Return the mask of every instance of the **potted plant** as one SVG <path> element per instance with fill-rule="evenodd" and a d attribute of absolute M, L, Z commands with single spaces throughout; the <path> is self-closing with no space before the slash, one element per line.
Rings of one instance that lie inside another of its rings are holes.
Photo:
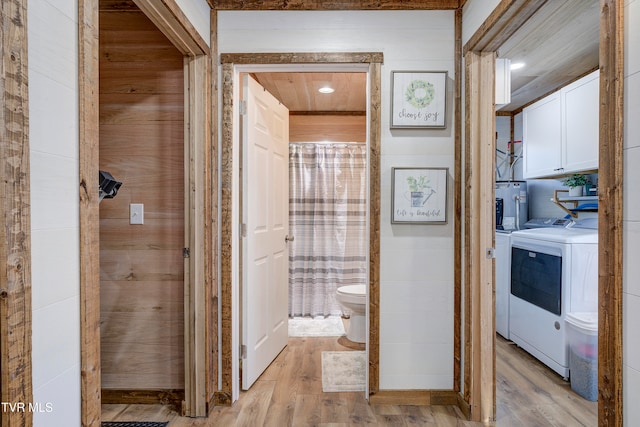
<path fill-rule="evenodd" d="M 418 207 L 422 206 L 426 202 L 425 197 L 424 190 L 432 188 L 428 185 L 429 181 L 426 176 L 421 176 L 417 179 L 410 175 L 407 179 L 408 186 L 411 194 L 411 207 Z"/>
<path fill-rule="evenodd" d="M 569 196 L 574 197 L 583 195 L 583 186 L 589 182 L 587 175 L 577 174 L 573 174 L 566 178 L 563 182 L 565 186 L 569 187 Z"/>

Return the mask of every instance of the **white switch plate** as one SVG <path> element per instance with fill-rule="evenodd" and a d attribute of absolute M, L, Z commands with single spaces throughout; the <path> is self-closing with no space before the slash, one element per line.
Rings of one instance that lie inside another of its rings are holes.
<path fill-rule="evenodd" d="M 130 204 L 130 224 L 144 224 L 144 205 L 142 204 Z"/>

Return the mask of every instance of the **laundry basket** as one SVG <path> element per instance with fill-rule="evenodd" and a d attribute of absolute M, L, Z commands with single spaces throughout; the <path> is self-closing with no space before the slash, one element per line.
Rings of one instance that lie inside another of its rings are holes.
<path fill-rule="evenodd" d="M 577 393 L 586 399 L 592 401 L 596 401 L 598 396 L 598 322 L 597 313 L 587 312 L 581 312 L 579 313 L 567 313 L 565 320 L 567 325 L 567 329 L 569 348 L 569 360 L 570 380 L 571 388 Z"/>

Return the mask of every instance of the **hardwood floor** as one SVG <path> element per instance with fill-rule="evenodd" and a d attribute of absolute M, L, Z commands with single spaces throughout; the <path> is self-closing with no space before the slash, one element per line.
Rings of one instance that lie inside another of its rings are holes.
<path fill-rule="evenodd" d="M 496 394 L 497 398 L 496 413 L 497 425 L 513 427 L 558 426 L 597 426 L 597 402 L 591 402 L 581 397 L 572 390 L 569 382 L 564 381 L 560 376 L 513 343 L 497 335 L 496 380 Z"/>
<path fill-rule="evenodd" d="M 216 407 L 207 419 L 182 418 L 170 407 L 158 405 L 102 405 L 102 421 L 170 421 L 169 427 L 232 426 L 318 426 L 335 427 L 364 425 L 387 426 L 464 427 L 485 425 L 467 421 L 457 407 L 449 406 L 376 405 L 367 403 L 363 392 L 322 393 L 321 351 L 351 350 L 344 341 L 332 338 L 290 338 L 288 346 L 248 391 L 242 393 L 239 400 L 231 407 Z M 597 426 L 597 403 L 587 401 L 573 392 L 567 382 L 515 345 L 497 336 L 497 422 L 493 425 L 510 427 L 561 426 Z"/>

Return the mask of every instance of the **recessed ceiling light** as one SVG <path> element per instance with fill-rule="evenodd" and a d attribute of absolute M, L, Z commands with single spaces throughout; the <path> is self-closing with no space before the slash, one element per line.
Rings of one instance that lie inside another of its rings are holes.
<path fill-rule="evenodd" d="M 526 64 L 522 62 L 518 62 L 516 63 L 511 63 L 510 67 L 511 71 L 520 69 L 524 67 L 525 65 Z"/>
<path fill-rule="evenodd" d="M 326 94 L 333 93 L 334 91 L 334 89 L 330 87 L 321 87 L 319 90 L 320 93 L 324 93 Z"/>

